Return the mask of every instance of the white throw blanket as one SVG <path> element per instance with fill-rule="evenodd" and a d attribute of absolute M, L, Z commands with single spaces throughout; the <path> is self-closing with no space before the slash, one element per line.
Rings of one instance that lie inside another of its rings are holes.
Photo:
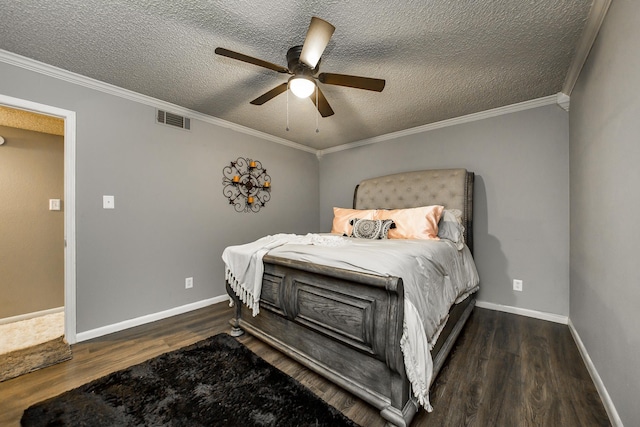
<path fill-rule="evenodd" d="M 274 256 L 387 276 L 394 276 L 403 278 L 405 294 L 403 332 L 400 343 L 404 358 L 406 372 L 417 400 L 428 411 L 432 411 L 428 395 L 433 373 L 433 363 L 430 352 L 446 323 L 450 306 L 455 302 L 460 302 L 471 293 L 476 291 L 479 280 L 475 266 L 468 248 L 459 251 L 452 242 L 441 240 L 379 240 L 357 239 L 333 235 L 317 235 L 309 234 L 305 236 L 287 235 L 268 236 L 253 243 L 227 248 L 223 256 L 226 266 L 227 279 L 238 296 L 257 314 L 263 271 L 262 257 L 268 252 Z M 342 246 L 338 257 L 333 246 Z"/>
<path fill-rule="evenodd" d="M 335 246 L 345 244 L 339 236 L 329 236 L 310 233 L 304 236 L 292 234 L 279 234 L 267 236 L 248 244 L 227 247 L 223 252 L 222 258 L 225 264 L 225 277 L 233 290 L 246 305 L 252 310 L 253 317 L 259 313 L 259 304 L 264 268 L 262 259 L 269 250 L 285 244 L 291 244 Z"/>

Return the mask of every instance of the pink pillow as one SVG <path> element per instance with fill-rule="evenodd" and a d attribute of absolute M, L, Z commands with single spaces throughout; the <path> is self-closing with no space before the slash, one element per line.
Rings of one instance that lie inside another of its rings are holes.
<path fill-rule="evenodd" d="M 397 228 L 389 230 L 388 237 L 391 239 L 428 239 L 439 240 L 438 235 L 438 223 L 445 207 L 438 205 L 434 205 L 414 208 L 389 210 L 377 210 L 374 219 L 393 219 Z"/>
<path fill-rule="evenodd" d="M 375 210 L 360 210 L 334 207 L 334 216 L 331 233 L 337 233 L 341 235 L 345 234 L 349 236 L 352 232 L 352 227 L 349 223 L 350 220 L 355 218 L 362 219 L 374 219 Z"/>

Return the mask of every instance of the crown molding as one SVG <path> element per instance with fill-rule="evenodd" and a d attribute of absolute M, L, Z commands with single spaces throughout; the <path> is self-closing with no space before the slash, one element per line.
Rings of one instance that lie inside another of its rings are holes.
<path fill-rule="evenodd" d="M 557 104 L 566 111 L 568 112 L 570 108 L 570 96 L 564 93 L 561 92 L 557 94 Z"/>
<path fill-rule="evenodd" d="M 292 148 L 316 154 L 317 150 L 307 146 L 227 121 L 148 96 L 66 70 L 10 52 L 0 49 L 0 61 L 8 64 L 71 83 L 153 107 L 168 111 L 194 119 L 266 140 Z"/>
<path fill-rule="evenodd" d="M 438 129 L 498 116 L 548 105 L 559 104 L 559 99 L 558 95 L 552 95 L 502 107 L 445 120 L 391 133 L 321 150 L 316 154 L 320 159 L 323 155 L 331 153 L 368 145 L 395 140 L 399 138 Z"/>
<path fill-rule="evenodd" d="M 591 8 L 581 37 L 578 43 L 573 59 L 566 76 L 562 89 L 563 94 L 570 95 L 575 85 L 601 27 L 612 0 L 594 0 Z"/>

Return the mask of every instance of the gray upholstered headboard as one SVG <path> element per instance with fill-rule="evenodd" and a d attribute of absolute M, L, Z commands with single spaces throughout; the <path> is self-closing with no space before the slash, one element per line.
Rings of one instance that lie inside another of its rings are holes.
<path fill-rule="evenodd" d="M 460 209 L 463 214 L 463 224 L 465 228 L 465 241 L 473 253 L 473 193 L 474 173 L 463 169 L 436 169 L 401 173 L 363 180 L 354 190 L 354 209 L 394 209 L 436 205 L 442 205 L 449 209 Z"/>

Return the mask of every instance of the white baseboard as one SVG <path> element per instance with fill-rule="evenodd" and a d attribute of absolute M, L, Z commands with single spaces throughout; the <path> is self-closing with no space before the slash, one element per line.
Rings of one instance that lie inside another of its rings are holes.
<path fill-rule="evenodd" d="M 28 320 L 37 317 L 58 313 L 64 311 L 64 306 L 35 312 L 33 312 L 24 314 L 5 318 L 0 319 L 0 325 L 11 323 L 24 320 Z"/>
<path fill-rule="evenodd" d="M 77 333 L 77 342 L 80 342 L 99 337 L 109 334 L 156 321 L 198 309 L 229 300 L 229 295 L 223 295 L 213 298 L 204 300 L 163 311 L 143 316 L 83 332 Z"/>
<path fill-rule="evenodd" d="M 572 335 L 588 371 L 594 383 L 608 415 L 610 421 L 614 427 L 623 427 L 622 421 L 601 378 L 598 373 L 596 368 L 591 359 L 580 337 L 571 320 L 569 320 L 568 325 Z"/>
<path fill-rule="evenodd" d="M 477 301 L 476 304 L 477 307 L 515 314 L 562 324 L 568 324 L 568 317 L 556 314 L 527 309 L 504 305 L 483 301 Z"/>

